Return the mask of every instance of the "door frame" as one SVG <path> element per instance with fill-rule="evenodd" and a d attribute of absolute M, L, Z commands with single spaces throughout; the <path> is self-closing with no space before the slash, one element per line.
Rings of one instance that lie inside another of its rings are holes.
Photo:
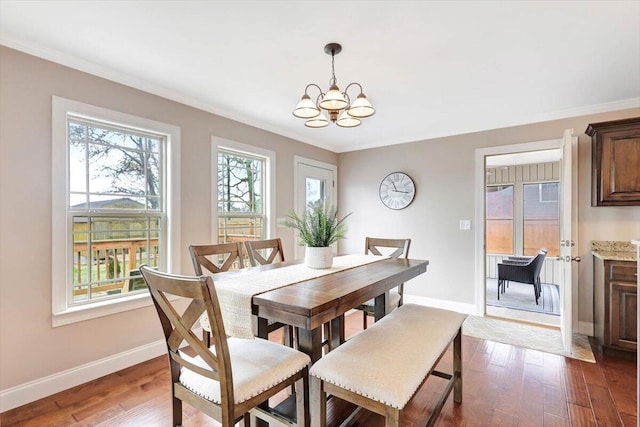
<path fill-rule="evenodd" d="M 296 155 L 294 155 L 293 176 L 293 190 L 294 194 L 293 201 L 293 211 L 300 215 L 302 212 L 297 212 L 298 202 L 298 187 L 299 183 L 298 168 L 300 164 L 304 164 L 310 166 L 325 169 L 331 171 L 333 175 L 333 180 L 332 199 L 331 203 L 335 206 L 337 206 L 338 196 L 338 187 L 337 182 L 338 178 L 337 165 L 332 164 Z M 298 247 L 299 239 L 294 236 L 294 244 L 296 248 Z M 297 253 L 297 249 L 293 250 Z"/>
<path fill-rule="evenodd" d="M 475 152 L 475 220 L 476 224 L 474 240 L 475 246 L 475 289 L 476 315 L 485 316 L 486 293 L 485 274 L 486 261 L 485 244 L 485 187 L 486 183 L 485 156 L 545 150 L 562 148 L 563 138 L 557 139 L 479 148 Z M 573 275 L 571 286 L 571 294 L 572 306 L 571 313 L 567 313 L 571 319 L 571 328 L 574 332 L 578 324 L 577 295 L 577 276 Z M 577 240 L 577 234 L 572 239 Z M 576 183 L 571 183 L 575 187 Z"/>

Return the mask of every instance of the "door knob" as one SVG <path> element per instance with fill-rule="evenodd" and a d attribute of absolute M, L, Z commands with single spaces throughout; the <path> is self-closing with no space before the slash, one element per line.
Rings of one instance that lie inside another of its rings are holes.
<path fill-rule="evenodd" d="M 581 257 L 577 256 L 575 257 L 571 257 L 568 255 L 563 258 L 563 259 L 565 262 L 569 262 L 573 261 L 575 262 L 579 262 L 581 261 Z"/>

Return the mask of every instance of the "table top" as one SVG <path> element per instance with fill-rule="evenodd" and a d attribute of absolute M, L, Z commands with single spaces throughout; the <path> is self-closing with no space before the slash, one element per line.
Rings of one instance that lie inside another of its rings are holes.
<path fill-rule="evenodd" d="M 404 282 L 405 282 L 425 272 L 430 261 L 422 260 L 389 258 L 381 261 L 352 268 L 269 291 L 253 296 L 254 314 L 270 319 L 306 329 L 311 329 L 319 327 L 326 322 Z M 273 268 L 284 267 L 288 263 L 272 264 Z"/>

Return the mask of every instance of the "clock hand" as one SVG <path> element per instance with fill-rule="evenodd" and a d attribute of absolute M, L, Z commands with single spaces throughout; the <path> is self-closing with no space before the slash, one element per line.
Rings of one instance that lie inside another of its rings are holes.
<path fill-rule="evenodd" d="M 395 192 L 396 191 L 397 192 L 398 191 L 396 187 L 394 182 L 392 181 L 391 181 Z"/>

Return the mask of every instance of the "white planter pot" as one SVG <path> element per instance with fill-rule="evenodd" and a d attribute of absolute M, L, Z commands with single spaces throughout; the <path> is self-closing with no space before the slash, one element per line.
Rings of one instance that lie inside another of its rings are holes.
<path fill-rule="evenodd" d="M 305 247 L 305 263 L 309 268 L 318 269 L 326 269 L 331 267 L 333 262 L 333 253 L 331 247 Z"/>

